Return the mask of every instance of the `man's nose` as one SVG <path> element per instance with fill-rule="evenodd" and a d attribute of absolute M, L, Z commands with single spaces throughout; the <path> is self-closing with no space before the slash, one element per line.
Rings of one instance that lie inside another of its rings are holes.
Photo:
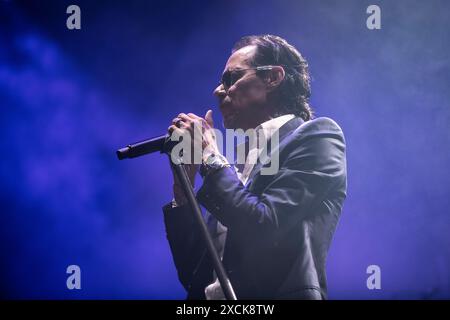
<path fill-rule="evenodd" d="M 226 95 L 227 94 L 223 85 L 223 84 L 220 83 L 215 89 L 213 93 L 216 97 L 220 98 L 224 98 Z"/>

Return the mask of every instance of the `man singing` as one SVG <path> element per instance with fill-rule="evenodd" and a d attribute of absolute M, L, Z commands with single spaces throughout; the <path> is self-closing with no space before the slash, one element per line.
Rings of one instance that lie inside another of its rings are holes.
<path fill-rule="evenodd" d="M 219 86 L 213 91 L 218 100 L 226 129 L 262 130 L 268 140 L 277 138 L 276 154 L 279 167 L 274 174 L 262 174 L 268 163 L 260 159 L 261 154 L 252 142 L 248 146 L 246 161 L 241 165 L 231 165 L 220 152 L 215 137 L 211 133 L 213 126 L 211 109 L 203 118 L 191 113 L 177 115 L 169 128 L 170 133 L 182 131 L 193 136 L 195 125 L 203 126 L 201 165 L 185 165 L 193 184 L 198 170 L 203 179 L 203 183 L 197 194 L 198 201 L 207 211 L 205 218 L 210 232 L 238 299 L 327 299 L 326 260 L 328 251 L 346 196 L 346 161 L 344 136 L 339 126 L 329 118 L 312 118 L 312 111 L 309 105 L 310 81 L 307 62 L 294 47 L 276 35 L 246 36 L 236 43 L 227 62 Z M 174 178 L 174 200 L 163 208 L 167 235 L 180 280 L 188 294 L 187 299 L 223 299 L 224 295 L 214 271 L 204 243 L 178 181 Z M 256 155 L 258 162 L 249 161 L 250 155 Z M 268 154 L 269 161 L 274 154 L 272 149 Z"/>

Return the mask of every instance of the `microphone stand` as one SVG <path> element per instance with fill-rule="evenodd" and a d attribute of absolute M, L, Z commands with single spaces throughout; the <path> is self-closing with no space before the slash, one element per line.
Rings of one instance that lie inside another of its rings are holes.
<path fill-rule="evenodd" d="M 181 158 L 177 163 L 172 163 L 170 155 L 170 148 L 164 148 L 161 152 L 167 154 L 178 179 L 180 182 L 191 209 L 192 214 L 199 227 L 202 236 L 206 244 L 207 250 L 213 263 L 213 266 L 225 296 L 226 300 L 237 300 L 235 293 L 215 247 L 205 222 L 203 218 L 201 210 L 196 198 L 193 188 Z"/>
<path fill-rule="evenodd" d="M 226 300 L 237 300 L 236 296 L 233 289 L 210 235 L 202 215 L 200 207 L 195 196 L 194 191 L 182 160 L 182 157 L 177 157 L 177 163 L 173 163 L 170 154 L 173 148 L 177 143 L 171 140 L 169 135 L 164 135 L 129 145 L 116 151 L 117 156 L 120 161 L 126 158 L 133 158 L 157 151 L 164 153 L 169 156 L 170 162 L 180 183 L 188 202 L 195 220 L 199 228 L 204 241 L 205 241 L 207 250 L 213 262 L 213 266 L 225 296 Z"/>

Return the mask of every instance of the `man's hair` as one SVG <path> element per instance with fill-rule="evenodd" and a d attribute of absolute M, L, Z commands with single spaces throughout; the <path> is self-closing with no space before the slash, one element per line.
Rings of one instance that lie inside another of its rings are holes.
<path fill-rule="evenodd" d="M 306 121 L 313 117 L 313 112 L 309 104 L 309 99 L 311 94 L 310 79 L 307 62 L 295 47 L 290 44 L 284 39 L 278 36 L 272 35 L 254 35 L 242 37 L 233 47 L 232 53 L 244 47 L 251 45 L 256 46 L 256 53 L 250 62 L 251 66 L 273 65 L 283 66 L 285 73 L 285 77 L 274 93 L 279 102 L 278 111 L 281 114 L 294 114 L 301 117 Z"/>

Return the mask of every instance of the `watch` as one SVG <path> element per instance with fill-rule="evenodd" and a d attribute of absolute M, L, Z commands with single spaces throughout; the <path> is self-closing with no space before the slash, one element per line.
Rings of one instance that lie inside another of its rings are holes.
<path fill-rule="evenodd" d="M 200 175 L 203 177 L 207 176 L 210 173 L 225 167 L 231 167 L 227 160 L 223 155 L 211 153 L 202 164 L 200 168 Z"/>

